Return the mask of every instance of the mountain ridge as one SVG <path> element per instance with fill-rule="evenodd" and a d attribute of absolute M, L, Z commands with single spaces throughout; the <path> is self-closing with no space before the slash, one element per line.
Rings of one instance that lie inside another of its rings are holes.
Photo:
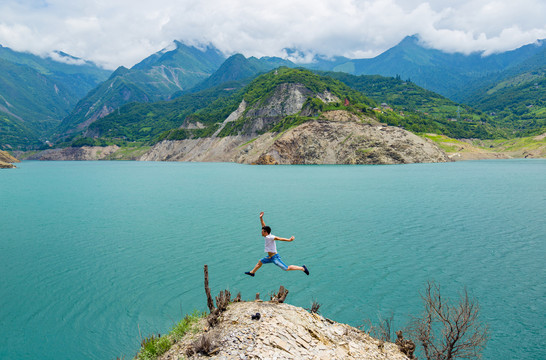
<path fill-rule="evenodd" d="M 102 118 L 125 104 L 132 102 L 139 102 L 143 103 L 170 99 L 177 92 L 191 88 L 206 78 L 221 65 L 224 59 L 218 50 L 206 47 L 203 51 L 196 48 L 187 46 L 179 42 L 175 42 L 176 48 L 172 50 L 165 49 L 148 57 L 130 69 L 121 66 L 113 72 L 109 79 L 101 84 L 80 101 L 69 115 L 62 122 L 57 131 L 57 136 L 61 137 L 82 131 L 86 127 L 98 119 Z"/>
<path fill-rule="evenodd" d="M 26 53 L 20 53 L 0 45 L 0 148 L 11 149 L 17 149 L 41 146 L 47 138 L 47 134 L 60 123 L 63 117 L 67 115 L 80 98 L 108 76 L 110 72 L 99 68 L 91 62 L 85 62 L 78 64 L 69 64 L 57 61 L 51 58 L 44 58 Z M 58 52 L 59 56 L 68 57 L 69 55 Z"/>
<path fill-rule="evenodd" d="M 120 67 L 110 74 L 110 78 L 97 86 L 75 104 L 61 101 L 62 106 L 44 106 L 24 116 L 13 111 L 14 102 L 6 97 L 0 98 L 0 145 L 7 149 L 20 147 L 37 148 L 47 139 L 68 141 L 78 138 L 80 132 L 86 133 L 88 126 L 98 119 L 117 111 L 125 104 L 132 102 L 150 103 L 172 99 L 190 93 L 197 93 L 208 88 L 221 86 L 226 81 L 232 83 L 223 88 L 238 89 L 256 76 L 278 66 L 296 67 L 303 66 L 308 68 L 341 71 L 353 74 L 366 73 L 379 73 L 430 89 L 438 85 L 437 92 L 451 99 L 465 98 L 465 102 L 484 112 L 487 116 L 461 105 L 471 116 L 467 119 L 504 126 L 515 135 L 539 134 L 544 127 L 545 108 L 538 97 L 541 92 L 531 91 L 536 84 L 530 81 L 525 88 L 517 88 L 510 85 L 534 74 L 545 67 L 545 41 L 540 40 L 512 51 L 484 56 L 483 51 L 469 54 L 451 54 L 424 46 L 416 35 L 402 40 L 398 45 L 371 59 L 352 59 L 337 57 L 327 59 L 317 55 L 315 63 L 295 64 L 288 60 L 274 57 L 250 58 L 237 54 L 223 61 L 222 56 L 217 50 L 209 46 L 189 47 L 180 42 L 174 42 L 174 46 L 151 55 L 130 69 Z M 71 96 L 62 85 L 52 83 L 47 91 L 51 94 L 44 97 L 67 99 Z M 502 99 L 510 99 L 510 95 L 503 94 L 509 90 L 516 94 L 523 91 L 525 97 L 517 96 L 519 101 L 530 107 L 526 110 L 519 104 L 502 106 Z M 59 121 L 58 116 L 72 107 L 70 114 L 62 119 L 58 128 L 52 129 Z M 43 70 L 37 66 L 27 71 L 34 71 L 34 78 L 42 76 Z M 81 60 L 59 52 L 58 56 L 64 57 L 67 62 Z M 452 119 L 463 119 L 457 106 L 456 116 L 451 115 Z M 472 127 L 465 127 L 469 130 L 463 136 L 484 136 L 470 134 Z M 14 55 L 4 47 L 0 54 Z M 425 115 L 419 122 L 423 123 L 432 121 Z M 27 53 L 20 62 L 31 62 Z M 193 68 L 188 71 L 178 64 L 185 64 Z M 293 50 L 287 51 L 287 55 L 297 57 Z M 20 109 L 32 109 L 34 106 L 19 106 Z M 40 88 L 37 82 L 32 88 Z M 31 127 L 27 118 L 32 118 Z M 453 133 L 448 136 L 460 136 Z M 422 114 L 431 112 L 424 110 Z"/>

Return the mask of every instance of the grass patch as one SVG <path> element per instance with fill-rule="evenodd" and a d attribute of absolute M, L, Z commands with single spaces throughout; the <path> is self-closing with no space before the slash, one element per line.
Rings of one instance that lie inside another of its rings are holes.
<path fill-rule="evenodd" d="M 241 148 L 247 145 L 248 145 L 253 142 L 257 140 L 259 138 L 257 137 L 256 137 L 252 139 L 239 146 L 239 148 Z"/>
<path fill-rule="evenodd" d="M 141 348 L 135 359 L 140 360 L 154 360 L 169 350 L 172 345 L 177 341 L 183 338 L 187 333 L 191 332 L 195 333 L 199 330 L 197 326 L 199 320 L 207 315 L 205 312 L 200 312 L 196 310 L 191 314 L 184 317 L 180 322 L 175 325 L 168 335 L 164 336 L 158 335 L 153 335 L 141 341 Z"/>
<path fill-rule="evenodd" d="M 159 356 L 163 354 L 168 350 L 169 350 L 173 343 L 172 339 L 168 336 L 164 337 L 157 336 L 156 338 L 153 334 L 152 336 L 143 340 L 141 344 L 141 350 L 137 356 L 137 359 L 142 360 L 155 360 Z"/>
<path fill-rule="evenodd" d="M 181 339 L 184 335 L 190 331 L 194 333 L 198 331 L 198 329 L 195 325 L 197 324 L 199 320 L 207 315 L 205 312 L 194 311 L 191 315 L 187 315 L 170 331 L 169 335 L 174 337 L 175 341 Z"/>
<path fill-rule="evenodd" d="M 133 160 L 138 158 L 151 149 L 151 146 L 129 146 L 127 147 L 122 147 L 112 154 L 107 157 L 107 160 Z"/>
<path fill-rule="evenodd" d="M 468 144 L 456 139 L 450 138 L 444 135 L 441 135 L 428 133 L 426 134 L 421 134 L 420 136 L 427 139 L 431 140 L 440 148 L 447 153 L 451 153 L 460 151 L 461 147 L 468 146 Z"/>
<path fill-rule="evenodd" d="M 546 138 L 538 140 L 533 137 L 516 138 L 512 139 L 488 140 L 481 141 L 480 145 L 491 150 L 492 151 L 501 152 L 505 151 L 510 152 L 510 151 L 531 150 L 546 146 Z"/>
<path fill-rule="evenodd" d="M 344 145 L 353 135 L 352 131 L 341 143 L 341 145 Z"/>
<path fill-rule="evenodd" d="M 364 149 L 357 149 L 356 151 L 361 154 L 367 154 L 373 151 L 375 149 L 371 148 L 368 148 Z"/>

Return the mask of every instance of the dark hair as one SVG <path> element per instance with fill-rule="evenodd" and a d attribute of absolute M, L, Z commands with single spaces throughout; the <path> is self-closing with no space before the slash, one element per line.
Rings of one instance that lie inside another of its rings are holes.
<path fill-rule="evenodd" d="M 262 229 L 266 231 L 267 234 L 270 234 L 271 232 L 271 228 L 268 226 L 263 226 Z"/>

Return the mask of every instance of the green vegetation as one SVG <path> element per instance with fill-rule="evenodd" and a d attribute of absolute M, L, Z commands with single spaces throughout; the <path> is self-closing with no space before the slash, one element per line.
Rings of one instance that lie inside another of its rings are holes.
<path fill-rule="evenodd" d="M 26 126 L 24 122 L 13 116 L 0 114 L 0 150 L 10 150 L 25 149 L 31 147 L 37 147 L 41 145 L 37 133 Z"/>
<path fill-rule="evenodd" d="M 202 312 L 194 311 L 191 315 L 187 315 L 172 329 L 168 335 L 164 336 L 159 335 L 155 336 L 153 335 L 141 341 L 141 349 L 135 358 L 138 360 L 155 360 L 159 356 L 166 352 L 175 342 L 181 339 L 189 332 L 197 332 L 197 324 L 200 319 L 206 316 L 206 313 Z"/>
<path fill-rule="evenodd" d="M 72 146 L 95 145 L 120 141 L 152 144 L 164 140 L 181 140 L 211 136 L 231 113 L 236 110 L 243 99 L 247 102 L 247 109 L 240 120 L 228 123 L 218 136 L 234 135 L 245 131 L 252 119 L 247 110 L 271 97 L 280 84 L 297 83 L 308 89 L 310 95 L 304 105 L 304 110 L 308 115 L 298 114 L 284 118 L 281 116 L 262 131 L 282 131 L 317 117 L 321 112 L 336 109 L 343 109 L 358 113 L 371 113 L 371 108 L 376 104 L 357 91 L 337 80 L 301 69 L 281 68 L 256 78 L 242 90 L 245 82 L 233 81 L 196 93 L 183 95 L 171 101 L 152 103 L 134 103 L 126 105 L 108 116 L 98 120 L 89 126 L 89 133 L 98 134 L 98 139 L 79 138 L 74 141 Z M 313 96 L 327 91 L 341 100 L 340 102 L 326 103 Z M 349 104 L 345 106 L 345 98 Z"/>
<path fill-rule="evenodd" d="M 220 86 L 193 94 L 186 94 L 174 100 L 154 103 L 134 103 L 123 106 L 117 111 L 95 122 L 89 126 L 89 132 L 97 134 L 100 139 L 121 140 L 132 142 L 141 142 L 152 144 L 165 139 L 177 140 L 195 137 L 210 136 L 217 127 L 216 123 L 224 120 L 230 113 L 236 109 L 241 98 L 236 90 L 242 86 L 236 82 L 228 86 Z M 196 127 L 204 127 L 193 129 L 184 129 L 180 126 L 192 124 Z"/>
<path fill-rule="evenodd" d="M 463 146 L 468 145 L 460 140 L 450 138 L 446 136 L 442 135 L 432 134 L 423 134 L 422 137 L 429 139 L 433 141 L 443 150 L 448 153 L 456 152 Z"/>
<path fill-rule="evenodd" d="M 25 150 L 39 147 L 47 137 L 76 104 L 78 100 L 101 81 L 107 78 L 110 72 L 99 68 L 93 64 L 71 65 L 26 53 L 19 53 L 4 47 L 0 46 L 0 147 Z M 58 54 L 66 57 L 66 54 Z"/>
<path fill-rule="evenodd" d="M 514 136 L 523 136 L 527 135 L 540 134 L 546 131 L 546 68 L 519 75 L 496 84 L 494 87 L 474 97 L 470 102 L 476 107 L 489 113 L 497 125 L 511 130 Z"/>
<path fill-rule="evenodd" d="M 543 155 L 546 155 L 546 136 L 531 136 L 529 137 L 525 137 L 509 139 L 483 140 L 485 141 L 476 140 L 472 141 L 473 145 L 478 146 L 497 152 L 516 152 L 525 150 L 526 151 L 541 150 Z"/>
<path fill-rule="evenodd" d="M 444 134 L 450 137 L 459 138 L 477 138 L 486 139 L 506 137 L 508 132 L 491 124 L 491 119 L 487 115 L 468 106 L 458 104 L 440 95 L 422 88 L 409 81 L 402 81 L 399 76 L 395 78 L 390 77 L 362 75 L 357 76 L 341 73 L 323 73 L 339 80 L 364 94 L 379 103 L 386 104 L 378 110 L 378 120 L 392 126 L 399 126 L 416 133 L 431 133 Z"/>
<path fill-rule="evenodd" d="M 263 100 L 277 88 L 280 84 L 293 83 L 302 84 L 314 94 L 318 94 L 327 91 L 341 99 L 346 99 L 352 104 L 366 104 L 371 106 L 374 102 L 367 98 L 361 93 L 352 89 L 340 81 L 335 80 L 331 77 L 319 75 L 308 70 L 283 67 L 261 76 L 252 81 L 245 92 L 244 98 L 249 107 L 255 104 L 259 100 Z M 340 103 L 337 107 L 341 107 Z"/>
<path fill-rule="evenodd" d="M 243 97 L 247 104 L 247 108 L 239 120 L 228 123 L 218 136 L 234 135 L 247 132 L 253 119 L 252 110 L 264 104 L 274 96 L 280 85 L 285 84 L 299 84 L 306 88 L 309 94 L 300 112 L 294 115 L 274 117 L 261 131 L 261 133 L 270 131 L 275 132 L 281 132 L 308 121 L 317 119 L 322 112 L 332 110 L 345 110 L 360 114 L 366 113 L 371 115 L 375 102 L 340 81 L 327 76 L 322 76 L 308 70 L 282 67 L 273 71 L 258 77 L 246 87 Z M 335 102 L 324 102 L 315 95 L 329 93 L 340 100 Z"/>
<path fill-rule="evenodd" d="M 448 153 L 496 153 L 518 158 L 530 156 L 533 157 L 546 157 L 546 135 L 535 136 L 507 139 L 495 139 L 485 140 L 477 139 L 462 141 L 450 138 L 444 135 L 428 134 L 423 134 L 422 137 L 432 140 L 441 148 Z"/>

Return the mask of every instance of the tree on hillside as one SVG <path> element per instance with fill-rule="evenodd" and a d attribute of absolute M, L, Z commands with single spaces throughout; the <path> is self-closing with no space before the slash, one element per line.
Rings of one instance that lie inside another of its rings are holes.
<path fill-rule="evenodd" d="M 422 346 L 426 360 L 472 359 L 481 357 L 481 353 L 489 337 L 488 327 L 479 320 L 479 305 L 477 300 L 469 297 L 466 288 L 461 292 L 457 304 L 443 297 L 439 285 L 432 281 L 428 281 L 424 292 L 421 296 L 424 303 L 424 311 L 421 317 L 414 319 L 410 327 L 410 336 L 414 341 Z"/>

